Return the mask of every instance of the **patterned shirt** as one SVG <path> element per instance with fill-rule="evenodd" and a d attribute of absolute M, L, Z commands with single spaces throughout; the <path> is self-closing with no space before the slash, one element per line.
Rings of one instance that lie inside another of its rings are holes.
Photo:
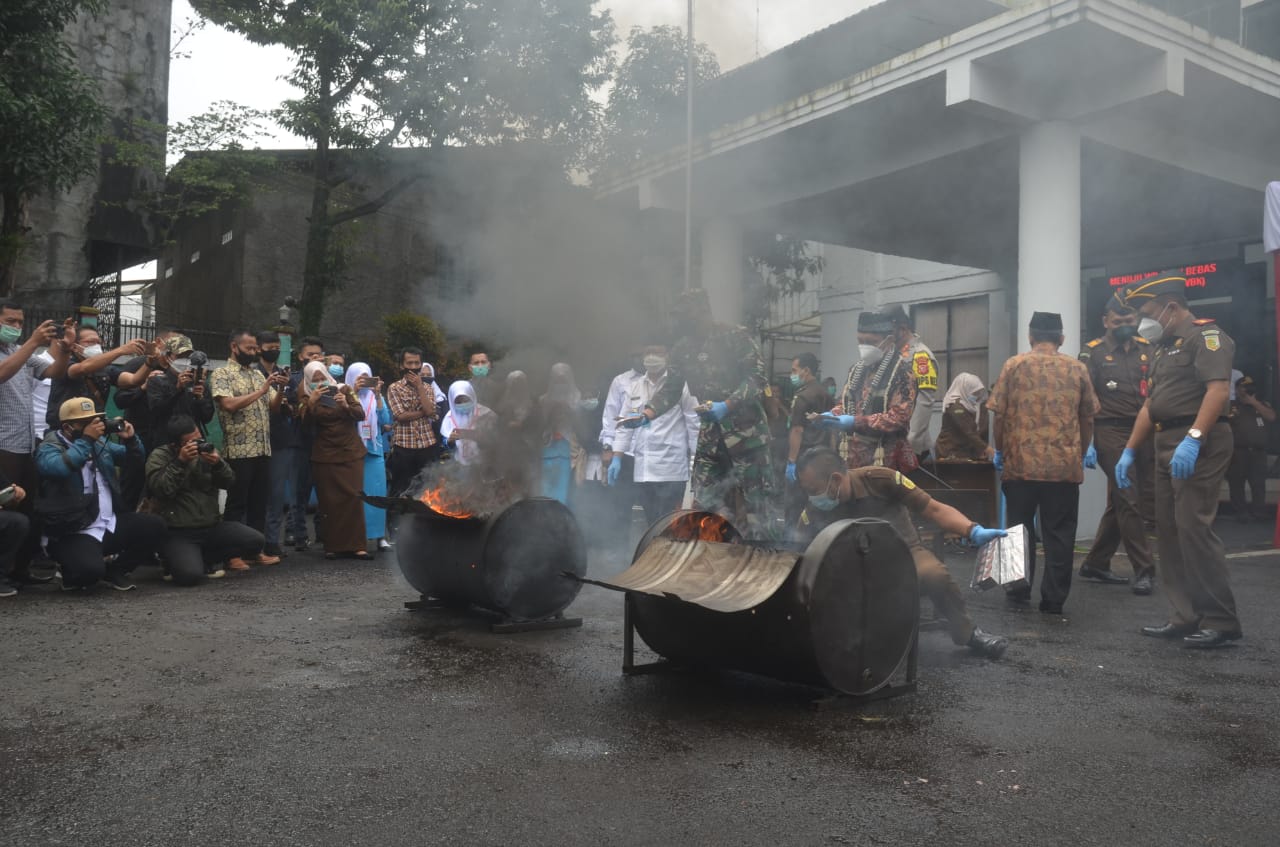
<path fill-rule="evenodd" d="M 1078 360 L 1057 352 L 1049 353 L 1032 351 L 1014 357 L 1006 362 L 988 401 L 989 408 L 1000 417 L 1005 479 L 1079 483 L 1083 481 L 1081 423 L 1093 419 L 1100 407 L 1086 367 Z"/>
<path fill-rule="evenodd" d="M 429 415 L 410 421 L 394 420 L 393 446 L 408 449 L 426 449 L 434 445 L 437 439 L 431 422 L 438 417 L 438 411 L 433 409 Z M 409 384 L 407 379 L 402 379 L 391 384 L 387 390 L 387 399 L 393 418 L 404 414 L 423 410 L 421 398 L 417 389 Z M 424 382 L 424 386 L 429 395 L 433 390 L 432 386 Z"/>
<path fill-rule="evenodd" d="M 54 362 L 48 354 L 39 353 L 30 357 L 21 369 L 8 380 L 0 384 L 0 451 L 30 455 L 35 446 L 33 419 L 33 396 L 37 380 L 43 378 L 45 371 Z M 0 345 L 0 362 L 19 351 L 18 345 Z"/>
<path fill-rule="evenodd" d="M 221 455 L 228 459 L 246 459 L 271 455 L 270 433 L 270 402 L 276 390 L 273 389 L 258 400 L 235 412 L 227 412 L 219 406 L 218 413 L 224 437 L 224 443 Z M 243 367 L 234 361 L 213 371 L 209 377 L 209 386 L 213 398 L 246 396 L 258 391 L 267 380 L 257 367 Z"/>
<path fill-rule="evenodd" d="M 885 355 L 872 369 L 860 362 L 851 369 L 841 400 L 842 413 L 855 416 L 854 431 L 847 439 L 848 467 L 884 466 L 903 471 L 912 471 L 918 467 L 918 460 L 909 442 L 909 430 L 917 396 L 917 377 L 912 359 L 904 351 Z"/>

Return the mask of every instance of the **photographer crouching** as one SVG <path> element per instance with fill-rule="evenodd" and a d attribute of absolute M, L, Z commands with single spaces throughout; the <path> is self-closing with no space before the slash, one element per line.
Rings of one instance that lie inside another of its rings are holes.
<path fill-rule="evenodd" d="M 146 463 L 147 486 L 150 495 L 161 503 L 160 514 L 169 529 L 168 538 L 160 552 L 167 572 L 175 584 L 186 586 L 198 584 L 205 578 L 220 578 L 226 574 L 217 564 L 233 558 L 254 559 L 264 549 L 264 535 L 243 523 L 222 521 L 217 493 L 234 485 L 235 473 L 212 444 L 204 440 L 193 418 L 179 415 L 167 424 L 167 443 L 152 452 Z"/>
<path fill-rule="evenodd" d="M 91 399 L 82 397 L 66 400 L 59 408 L 59 428 L 48 432 L 36 452 L 36 464 L 41 479 L 36 511 L 48 540 L 47 550 L 60 567 L 64 590 L 87 589 L 102 581 L 119 592 L 134 589 L 127 575 L 137 564 L 150 562 L 166 537 L 165 523 L 158 516 L 122 511 L 117 464 L 140 460 L 143 447 L 130 424 L 117 418 L 108 423 Z M 107 441 L 109 434 L 118 434 L 122 443 Z"/>

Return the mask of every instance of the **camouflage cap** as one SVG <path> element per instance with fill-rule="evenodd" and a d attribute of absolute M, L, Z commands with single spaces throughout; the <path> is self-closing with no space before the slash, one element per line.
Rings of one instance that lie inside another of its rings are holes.
<path fill-rule="evenodd" d="M 193 345 L 189 337 L 179 334 L 169 336 L 163 343 L 165 350 L 171 355 L 176 357 L 193 351 Z"/>

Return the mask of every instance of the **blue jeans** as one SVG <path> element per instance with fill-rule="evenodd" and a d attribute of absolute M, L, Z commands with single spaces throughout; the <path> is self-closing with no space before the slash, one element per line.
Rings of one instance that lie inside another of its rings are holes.
<path fill-rule="evenodd" d="M 303 458 L 299 448 L 273 448 L 270 470 L 270 495 L 264 533 L 267 547 L 273 550 L 279 548 L 282 524 L 287 523 L 288 534 L 296 538 L 307 538 L 305 504 L 299 506 L 297 502 L 298 478 L 298 467 Z"/>

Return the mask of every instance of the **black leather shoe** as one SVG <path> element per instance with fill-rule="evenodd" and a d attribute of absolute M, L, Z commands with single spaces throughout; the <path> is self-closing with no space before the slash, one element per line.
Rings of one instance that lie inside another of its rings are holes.
<path fill-rule="evenodd" d="M 1159 626 L 1150 626 L 1142 627 L 1141 632 L 1145 635 L 1150 637 L 1168 639 L 1178 638 L 1188 636 L 1198 631 L 1198 627 L 1194 625 L 1176 625 L 1171 623 L 1167 623 Z"/>
<path fill-rule="evenodd" d="M 1137 578 L 1132 585 L 1132 592 L 1137 595 L 1150 595 L 1153 591 L 1153 582 L 1151 576 L 1144 575 Z"/>
<path fill-rule="evenodd" d="M 15 574 L 12 580 L 23 586 L 32 586 L 49 584 L 53 582 L 53 576 L 41 576 L 33 574 L 29 572 L 19 574 Z"/>
<path fill-rule="evenodd" d="M 987 633 L 975 627 L 969 640 L 967 646 L 973 652 L 991 659 L 999 659 L 1006 651 L 1008 644 L 1007 638 Z"/>
<path fill-rule="evenodd" d="M 1241 631 L 1225 631 L 1210 629 L 1204 629 L 1183 638 L 1184 645 L 1191 648 L 1210 649 L 1222 647 L 1243 637 Z"/>
<path fill-rule="evenodd" d="M 1129 579 L 1125 577 L 1115 574 L 1109 570 L 1105 570 L 1089 567 L 1082 566 L 1079 571 L 1080 577 L 1094 581 L 1114 585 L 1129 584 Z"/>
<path fill-rule="evenodd" d="M 1030 601 L 1030 590 L 1020 591 L 1015 591 L 1006 592 L 1006 599 L 1008 602 L 1020 605 L 1029 605 Z"/>

